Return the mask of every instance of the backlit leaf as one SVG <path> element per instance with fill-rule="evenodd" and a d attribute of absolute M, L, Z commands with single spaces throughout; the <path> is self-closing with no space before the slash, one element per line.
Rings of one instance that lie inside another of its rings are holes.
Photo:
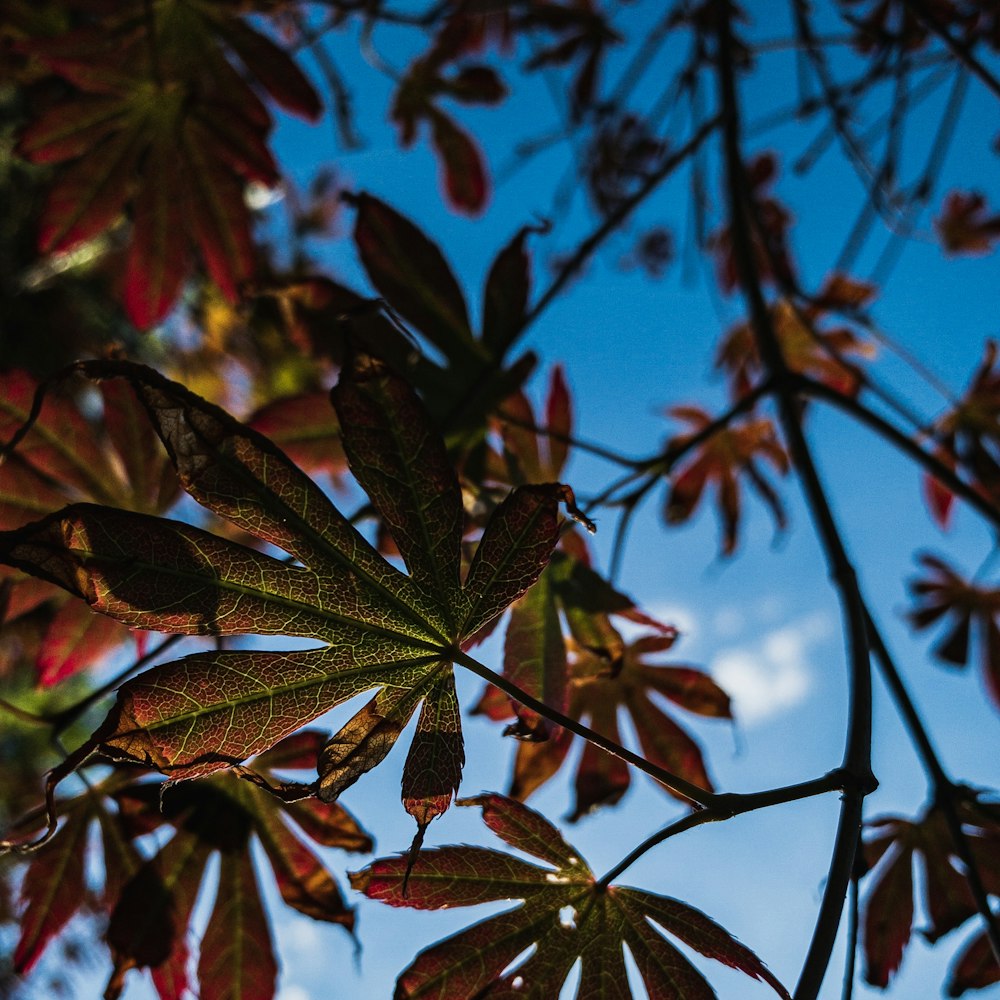
<path fill-rule="evenodd" d="M 576 996 L 582 1000 L 598 997 L 631 999 L 622 946 L 627 942 L 652 1000 L 686 997 L 705 1000 L 715 995 L 690 964 L 662 935 L 664 931 L 704 955 L 768 984 L 780 997 L 789 998 L 786 990 L 750 950 L 695 908 L 673 899 L 640 890 L 599 883 L 583 860 L 545 819 L 521 804 L 497 795 L 484 795 L 463 804 L 483 806 L 486 823 L 506 841 L 546 862 L 547 868 L 496 851 L 473 847 L 445 847 L 422 851 L 411 866 L 406 857 L 382 859 L 350 877 L 353 887 L 391 906 L 436 909 L 506 899 L 523 899 L 523 905 L 489 918 L 423 951 L 397 981 L 396 998 L 434 997 L 438 1000 L 465 1000 L 471 996 L 548 998 L 558 996 L 567 975 L 579 959 L 582 973 Z"/>
<path fill-rule="evenodd" d="M 864 854 L 872 879 L 865 902 L 863 935 L 867 982 L 885 988 L 899 968 L 911 937 L 915 908 L 914 895 L 919 890 L 930 924 L 921 932 L 930 943 L 938 940 L 975 915 L 978 909 L 957 854 L 950 828 L 941 809 L 932 805 L 915 821 L 897 817 L 885 817 L 868 824 L 872 834 L 865 839 Z M 988 893 L 1000 891 L 1000 875 L 993 860 L 999 855 L 1000 831 L 996 819 L 971 798 L 959 803 L 959 818 Z M 917 881 L 912 871 L 916 860 L 920 877 Z"/>
<path fill-rule="evenodd" d="M 425 335 L 450 358 L 460 358 L 476 353 L 464 297 L 456 279 L 441 252 L 418 228 L 383 202 L 366 194 L 357 197 L 357 215 L 354 238 L 367 274 L 376 288 L 408 322 Z"/>
<path fill-rule="evenodd" d="M 272 1000 L 277 974 L 277 967 L 266 915 L 261 901 L 252 857 L 247 850 L 236 852 L 222 852 L 217 893 L 214 906 L 200 944 L 200 958 L 198 966 L 199 996 L 204 1000 Z"/>
<path fill-rule="evenodd" d="M 13 968 L 21 975 L 30 971 L 51 939 L 58 934 L 80 907 L 85 895 L 85 852 L 87 835 L 93 815 L 87 808 L 79 807 L 71 812 L 44 852 L 37 855 L 26 871 L 21 889 L 21 898 L 26 904 L 20 919 L 20 935 L 13 956 Z"/>
<path fill-rule="evenodd" d="M 759 463 L 766 460 L 781 475 L 788 474 L 789 458 L 778 440 L 772 422 L 765 418 L 748 418 L 713 433 L 673 475 L 665 510 L 665 518 L 669 524 L 683 523 L 693 515 L 709 485 L 714 485 L 719 513 L 723 523 L 722 553 L 730 556 L 736 549 L 742 512 L 741 496 L 744 482 L 760 496 L 770 510 L 779 530 L 784 528 L 786 521 L 783 505 L 773 487 L 760 470 Z M 711 425 L 711 415 L 696 407 L 686 406 L 672 408 L 671 415 L 690 425 L 690 430 L 671 438 L 670 446 L 678 446 Z"/>
<path fill-rule="evenodd" d="M 458 785 L 464 756 L 450 663 L 456 649 L 525 592 L 543 571 L 558 537 L 557 504 L 572 494 L 559 483 L 522 487 L 499 506 L 485 528 L 463 588 L 460 579 L 462 499 L 442 446 L 413 392 L 383 366 L 361 360 L 343 372 L 336 392 L 346 452 L 394 535 L 411 571 L 409 576 L 386 562 L 318 489 L 274 444 L 220 410 L 146 368 L 122 362 L 91 362 L 84 369 L 96 379 L 123 378 L 141 401 L 189 493 L 242 529 L 289 552 L 296 561 L 283 561 L 183 523 L 80 503 L 2 537 L 4 560 L 85 598 L 92 607 L 129 625 L 200 635 L 283 634 L 314 639 L 320 646 L 288 651 L 205 651 L 154 668 L 123 685 L 109 717 L 73 760 L 92 752 L 158 769 L 175 781 L 210 774 L 262 752 L 327 710 L 369 690 L 375 695 L 318 753 L 318 794 L 327 803 L 382 760 L 422 703 L 417 734 L 404 769 L 404 801 L 421 826 L 447 808 Z"/>
<path fill-rule="evenodd" d="M 923 630 L 940 621 L 945 622 L 946 630 L 934 649 L 935 656 L 944 663 L 964 669 L 971 660 L 974 634 L 987 690 L 996 707 L 1000 710 L 1000 590 L 968 582 L 944 561 L 928 553 L 922 553 L 919 558 L 925 569 L 925 576 L 911 581 L 910 588 L 916 605 L 908 616 L 915 629 Z"/>

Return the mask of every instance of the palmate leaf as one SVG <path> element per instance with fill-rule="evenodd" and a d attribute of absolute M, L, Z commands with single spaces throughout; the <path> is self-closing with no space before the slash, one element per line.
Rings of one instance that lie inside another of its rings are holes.
<path fill-rule="evenodd" d="M 559 533 L 557 504 L 569 495 L 566 487 L 551 483 L 517 489 L 494 511 L 463 583 L 460 578 L 461 496 L 443 446 L 411 389 L 379 363 L 361 356 L 343 372 L 334 396 L 352 469 L 379 507 L 411 574 L 386 562 L 308 477 L 268 440 L 153 370 L 124 362 L 89 362 L 83 369 L 97 379 L 122 378 L 134 388 L 172 459 L 185 489 L 204 506 L 293 557 L 287 562 L 183 523 L 81 503 L 0 537 L 2 560 L 84 597 L 91 607 L 129 625 L 179 633 L 222 636 L 251 633 L 307 637 L 321 645 L 287 652 L 223 651 L 199 653 L 156 667 L 123 686 L 105 724 L 50 778 L 50 787 L 93 752 L 155 768 L 176 780 L 208 774 L 262 752 L 337 704 L 372 689 L 377 693 L 320 754 L 318 795 L 329 802 L 385 756 L 418 706 L 424 704 L 404 780 L 404 804 L 422 826 L 446 808 L 458 783 L 463 759 L 461 732 L 451 679 L 451 661 L 461 645 L 529 588 L 546 566 Z"/>
<path fill-rule="evenodd" d="M 20 934 L 13 955 L 13 968 L 20 975 L 27 975 L 52 941 L 78 912 L 113 906 L 124 883 L 135 874 L 141 864 L 140 855 L 129 839 L 121 815 L 107 811 L 105 798 L 99 793 L 90 792 L 59 805 L 64 821 L 45 849 L 34 855 L 25 872 L 20 889 L 21 912 L 19 923 Z M 97 898 L 89 893 L 86 874 L 90 833 L 95 824 L 99 824 L 106 877 L 104 890 Z"/>
<path fill-rule="evenodd" d="M 723 524 L 722 555 L 732 555 L 736 549 L 742 510 L 742 491 L 745 483 L 768 505 L 778 530 L 785 528 L 786 518 L 783 504 L 774 487 L 761 471 L 760 464 L 766 461 L 783 476 L 789 471 L 789 459 L 775 432 L 772 422 L 766 418 L 752 416 L 717 431 L 701 444 L 696 453 L 674 474 L 664 513 L 668 525 L 686 522 L 697 508 L 709 484 L 714 484 L 718 509 Z M 681 445 L 710 426 L 712 419 L 708 413 L 695 406 L 672 407 L 669 414 L 689 425 L 690 430 L 673 437 L 668 446 Z"/>
<path fill-rule="evenodd" d="M 951 833 L 942 810 L 932 806 L 916 820 L 886 816 L 867 825 L 871 834 L 864 842 L 864 859 L 872 875 L 864 909 L 863 939 L 867 982 L 885 988 L 901 965 L 913 928 L 915 891 L 920 888 L 929 923 L 920 933 L 932 944 L 976 914 L 977 906 L 959 862 Z M 972 854 L 977 862 L 987 893 L 1000 894 L 1000 825 L 996 816 L 970 800 L 961 805 L 960 816 Z M 918 884 L 914 878 L 914 861 L 919 861 L 922 878 Z"/>
<path fill-rule="evenodd" d="M 160 784 L 144 782 L 127 786 L 116 795 L 120 811 L 134 837 L 165 826 L 175 828 L 172 839 L 134 873 L 113 902 L 108 937 L 115 965 L 108 995 L 117 996 L 130 969 L 148 967 L 161 1000 L 178 1000 L 197 985 L 199 996 L 207 1000 L 272 1000 L 277 970 L 269 927 L 250 850 L 251 837 L 259 840 L 285 903 L 310 917 L 353 929 L 354 911 L 346 905 L 337 882 L 307 841 L 351 851 L 370 851 L 373 842 L 350 815 L 336 803 L 286 803 L 229 775 L 175 789 L 160 799 Z M 273 771 L 313 768 L 324 737 L 319 731 L 302 731 L 253 761 L 259 775 L 273 781 Z M 198 950 L 197 983 L 188 982 L 188 923 L 212 853 L 220 857 L 219 882 L 209 921 Z"/>
<path fill-rule="evenodd" d="M 52 393 L 46 395 L 36 420 L 14 454 L 0 466 L 0 529 L 15 529 L 76 499 L 95 500 L 149 513 L 160 513 L 172 504 L 178 493 L 175 475 L 132 390 L 125 384 L 110 382 L 101 385 L 102 420 L 100 427 L 84 414 L 75 399 Z M 131 637 L 129 631 L 110 619 L 94 617 L 85 606 L 51 585 L 5 568 L 0 573 L 7 586 L 0 620 L 7 624 L 32 611 L 44 612 L 45 622 L 37 644 L 24 647 L 25 658 L 35 662 L 40 683 L 48 686 L 92 665 L 105 654 Z M 15 370 L 0 375 L 0 440 L 10 440 L 29 415 L 39 383 L 26 373 Z"/>
<path fill-rule="evenodd" d="M 624 710 L 637 734 L 644 757 L 710 791 L 712 787 L 698 743 L 657 703 L 660 698 L 695 714 L 713 718 L 731 718 L 729 698 L 706 674 L 690 666 L 649 663 L 645 657 L 668 648 L 674 640 L 670 636 L 651 634 L 624 646 L 616 659 L 583 650 L 573 644 L 567 670 L 566 713 L 616 742 L 622 742 L 618 715 Z M 592 810 L 618 802 L 630 786 L 629 769 L 621 761 L 585 744 L 575 779 L 575 804 L 569 818 L 574 821 Z M 572 735 L 557 728 L 548 740 L 521 742 L 516 756 L 510 794 L 524 800 L 555 774 L 565 762 L 572 743 Z"/>
<path fill-rule="evenodd" d="M 314 120 L 321 110 L 319 98 L 292 58 L 243 20 L 244 4 L 220 0 L 149 5 L 130 0 L 107 8 L 97 25 L 25 42 L 27 52 L 79 91 L 50 106 L 21 136 L 19 151 L 33 162 L 59 164 L 41 220 L 39 243 L 43 252 L 60 252 L 99 234 L 128 209 L 132 220 L 122 297 L 129 316 L 138 326 L 151 326 L 169 312 L 190 269 L 192 248 L 196 247 L 211 278 L 231 302 L 256 267 L 243 188 L 250 180 L 273 186 L 279 174 L 266 142 L 272 123 L 268 111 L 230 60 L 239 59 L 249 74 L 280 106 Z"/>
<path fill-rule="evenodd" d="M 944 561 L 928 553 L 922 553 L 919 558 L 927 574 L 910 582 L 910 589 L 916 605 L 908 616 L 915 629 L 923 630 L 940 621 L 946 624 L 946 630 L 934 649 L 936 659 L 954 667 L 965 668 L 971 660 L 973 636 L 977 633 L 981 667 L 986 687 L 995 708 L 1000 709 L 1000 590 L 969 582 Z"/>
<path fill-rule="evenodd" d="M 793 371 L 807 375 L 848 396 L 855 396 L 860 386 L 858 377 L 853 369 L 861 360 L 870 360 L 874 354 L 873 345 L 852 328 L 841 325 L 826 329 L 819 326 L 828 311 L 855 291 L 858 299 L 869 286 L 863 286 L 846 277 L 834 275 L 811 306 L 798 307 L 787 300 L 780 300 L 770 308 L 772 324 L 787 365 Z M 751 324 L 743 323 L 730 329 L 717 350 L 715 364 L 728 375 L 733 398 L 737 399 L 749 392 L 765 373 Z"/>
<path fill-rule="evenodd" d="M 535 364 L 535 354 L 528 352 L 505 369 L 504 360 L 512 342 L 526 322 L 531 273 L 526 238 L 538 228 L 523 227 L 498 254 L 487 277 L 483 300 L 482 336 L 474 336 L 465 297 L 450 266 L 440 248 L 413 223 L 386 204 L 366 193 L 356 197 L 357 211 L 354 238 L 362 264 L 372 284 L 402 318 L 426 338 L 446 359 L 443 367 L 422 358 L 412 371 L 414 383 L 423 393 L 431 413 L 439 420 L 448 420 L 451 432 L 470 424 L 478 429 L 483 418 L 520 386 Z"/>
<path fill-rule="evenodd" d="M 682 902 L 642 890 L 600 883 L 580 856 L 540 814 L 517 802 L 492 793 L 459 803 L 482 808 L 484 823 L 507 844 L 544 862 L 545 867 L 502 852 L 458 845 L 423 851 L 409 869 L 406 857 L 380 859 L 350 877 L 353 887 L 391 906 L 434 909 L 513 899 L 523 899 L 523 905 L 487 919 L 423 951 L 397 980 L 396 1000 L 465 1000 L 469 997 L 517 997 L 546 1000 L 556 996 L 575 962 L 581 961 L 581 977 L 576 996 L 582 1000 L 599 997 L 631 999 L 623 948 L 630 950 L 651 1000 L 711 1000 L 713 989 L 663 932 L 702 954 L 767 983 L 781 997 L 788 998 L 787 991 L 752 952 L 704 914 Z M 511 964 L 531 948 L 531 955 Z"/>

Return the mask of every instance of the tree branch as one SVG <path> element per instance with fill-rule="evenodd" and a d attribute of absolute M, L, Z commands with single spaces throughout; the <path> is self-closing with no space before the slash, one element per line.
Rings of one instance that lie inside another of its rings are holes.
<path fill-rule="evenodd" d="M 811 797 L 844 788 L 845 772 L 841 769 L 836 769 L 816 779 L 755 793 L 723 793 L 714 795 L 714 803 L 706 808 L 689 813 L 656 832 L 638 845 L 600 879 L 598 884 L 607 886 L 618 877 L 629 867 L 651 849 L 677 834 L 702 824 L 727 820 L 748 812 Z"/>
<path fill-rule="evenodd" d="M 822 399 L 845 411 L 882 436 L 924 469 L 954 494 L 962 499 L 995 527 L 1000 530 L 1000 510 L 993 504 L 960 478 L 937 457 L 925 451 L 920 445 L 882 417 L 858 401 L 816 380 L 804 375 L 795 375 L 794 379 L 803 393 Z"/>
<path fill-rule="evenodd" d="M 905 0 L 906 5 L 927 28 L 930 32 L 937 36 L 967 68 L 979 78 L 996 97 L 1000 98 L 1000 82 L 977 57 L 968 43 L 954 36 L 945 24 L 944 25 L 922 0 Z"/>
<path fill-rule="evenodd" d="M 717 0 L 717 64 L 720 99 L 723 109 L 723 134 L 732 243 L 741 284 L 762 361 L 775 383 L 779 418 L 841 603 L 848 643 L 850 697 L 844 768 L 854 780 L 844 793 L 832 860 L 813 936 L 796 992 L 796 1000 L 813 1000 L 818 994 L 831 956 L 852 871 L 861 825 L 864 796 L 876 786 L 871 769 L 871 679 L 864 610 L 857 584 L 856 575 L 845 550 L 801 426 L 799 403 L 761 287 L 754 251 L 754 214 L 741 149 L 739 104 L 735 76 L 735 51 L 731 28 L 731 6 L 729 0 Z"/>

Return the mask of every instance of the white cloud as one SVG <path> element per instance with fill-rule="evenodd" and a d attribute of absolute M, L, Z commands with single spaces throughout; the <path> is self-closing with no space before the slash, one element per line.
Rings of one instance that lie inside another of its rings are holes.
<path fill-rule="evenodd" d="M 294 984 L 282 987 L 275 1000 L 313 1000 L 312 996 L 304 987 Z"/>
<path fill-rule="evenodd" d="M 734 647 L 722 650 L 712 661 L 711 674 L 732 697 L 737 718 L 747 725 L 754 725 L 790 710 L 803 702 L 812 687 L 813 677 L 809 664 L 809 649 L 831 634 L 832 626 L 828 615 L 820 612 L 800 618 L 781 628 L 772 630 L 751 646 Z"/>

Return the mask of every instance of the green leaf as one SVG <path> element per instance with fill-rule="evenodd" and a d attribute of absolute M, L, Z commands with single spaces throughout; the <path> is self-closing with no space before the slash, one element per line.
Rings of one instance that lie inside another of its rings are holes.
<path fill-rule="evenodd" d="M 341 425 L 351 429 L 343 438 L 352 471 L 382 515 L 414 581 L 447 609 L 449 635 L 464 618 L 465 602 L 460 579 L 463 508 L 458 480 L 439 435 L 432 430 L 419 401 L 402 381 L 391 376 L 383 363 L 361 356 L 344 372 L 332 395 Z"/>
<path fill-rule="evenodd" d="M 525 900 L 522 906 L 487 919 L 423 951 L 397 981 L 396 1000 L 456 1000 L 473 996 L 555 998 L 576 961 L 582 962 L 578 997 L 631 998 L 622 945 L 628 944 L 652 1000 L 708 1000 L 715 995 L 701 976 L 661 932 L 666 932 L 698 952 L 768 984 L 783 999 L 790 995 L 754 954 L 711 919 L 685 903 L 645 891 L 598 883 L 587 865 L 546 820 L 520 803 L 491 793 L 462 803 L 483 806 L 486 823 L 509 843 L 547 861 L 553 868 L 544 868 L 489 849 L 453 846 L 423 851 L 411 864 L 406 857 L 380 859 L 350 877 L 353 887 L 391 906 L 436 909 L 513 898 Z M 530 950 L 513 968 L 510 963 Z"/>
<path fill-rule="evenodd" d="M 423 407 L 406 384 L 379 364 L 361 359 L 344 371 L 336 392 L 346 454 L 398 541 L 411 575 L 391 566 L 277 447 L 221 410 L 150 370 L 124 362 L 89 362 L 83 369 L 95 379 L 123 379 L 133 388 L 191 496 L 242 529 L 290 553 L 295 563 L 278 559 L 183 523 L 84 503 L 0 537 L 3 560 L 86 598 L 93 608 L 132 626 L 201 635 L 282 634 L 314 639 L 323 645 L 298 651 L 207 651 L 155 667 L 124 685 L 105 723 L 57 775 L 94 752 L 158 769 L 175 781 L 210 774 L 261 753 L 329 709 L 369 690 L 375 695 L 318 754 L 316 791 L 327 804 L 384 758 L 421 704 L 417 733 L 404 769 L 404 803 L 421 827 L 447 808 L 459 783 L 464 755 L 451 661 L 458 647 L 538 580 L 558 536 L 557 504 L 571 494 L 555 483 L 518 489 L 496 510 L 484 532 L 464 587 L 461 583 L 462 503 L 457 481 Z"/>

